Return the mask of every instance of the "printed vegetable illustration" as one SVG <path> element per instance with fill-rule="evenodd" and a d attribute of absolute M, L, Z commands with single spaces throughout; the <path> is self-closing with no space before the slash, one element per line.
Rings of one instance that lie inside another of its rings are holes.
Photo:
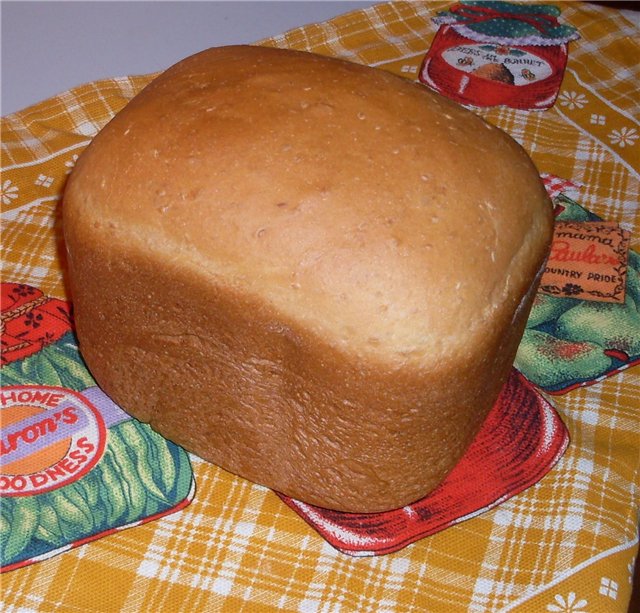
<path fill-rule="evenodd" d="M 100 390 L 80 357 L 69 306 L 66 302 L 48 297 L 35 288 L 23 284 L 2 283 L 2 338 L 3 362 L 0 370 L 2 425 L 0 438 L 0 571 L 5 572 L 44 558 L 125 527 L 145 522 L 186 506 L 195 492 L 189 456 L 183 449 L 161 437 L 147 425 L 131 418 Z"/>
<path fill-rule="evenodd" d="M 77 345 L 73 333 L 69 332 L 56 343 L 46 346 L 39 352 L 23 359 L 6 364 L 1 371 L 3 386 L 26 384 L 37 382 L 45 382 L 49 385 L 56 385 L 70 389 L 80 391 L 94 385 L 95 382 L 79 357 Z"/>
<path fill-rule="evenodd" d="M 525 374 L 532 372 L 536 374 L 536 383 L 545 388 L 552 388 L 568 380 L 587 379 L 599 376 L 601 372 L 609 368 L 611 364 L 611 358 L 605 355 L 597 345 L 582 341 L 567 341 L 538 330 L 526 330 L 518 350 L 516 361 L 518 368 Z"/>
<path fill-rule="evenodd" d="M 616 372 L 621 368 L 640 362 L 640 255 L 629 249 L 626 273 L 626 294 L 624 303 L 598 302 L 568 297 L 561 297 L 538 293 L 530 314 L 526 330 L 518 350 L 515 365 L 529 380 L 551 393 L 562 393 L 580 385 L 587 384 Z M 598 221 L 598 217 L 565 195 L 561 194 L 554 199 L 559 220 Z"/>
<path fill-rule="evenodd" d="M 621 305 L 609 303 L 585 302 L 564 313 L 558 320 L 556 324 L 556 331 L 560 337 L 571 341 L 576 340 L 585 340 L 596 344 L 608 351 L 617 351 L 628 356 L 640 354 L 640 314 L 632 297 L 628 294 L 625 303 Z"/>
<path fill-rule="evenodd" d="M 560 298 L 546 294 L 538 293 L 535 299 L 528 321 L 528 328 L 534 328 L 542 324 L 555 320 L 565 312 L 574 306 L 577 302 L 570 299 Z"/>
<path fill-rule="evenodd" d="M 38 505 L 36 501 L 31 499 L 25 499 L 21 500 L 3 499 L 0 508 L 0 554 L 2 560 L 10 560 L 18 557 L 31 541 L 38 527 L 39 520 L 38 513 Z"/>
<path fill-rule="evenodd" d="M 37 556 L 54 548 L 63 547 L 71 542 L 161 513 L 187 497 L 191 487 L 191 468 L 187 454 L 179 447 L 172 445 L 145 425 L 129 419 L 111 429 L 105 454 L 95 469 L 77 481 L 66 485 L 60 489 L 28 497 L 3 497 L 0 512 L 0 546 L 2 566 L 9 566 L 18 559 Z M 152 470 L 147 463 L 149 456 L 137 456 L 137 450 L 127 450 L 125 438 L 134 432 L 147 447 L 147 452 L 160 456 L 171 464 L 156 465 Z M 177 476 L 170 484 L 164 478 L 164 470 Z M 146 465 L 142 476 L 138 466 Z M 128 432 L 123 436 L 123 428 Z M 125 455 L 121 455 L 124 445 Z"/>

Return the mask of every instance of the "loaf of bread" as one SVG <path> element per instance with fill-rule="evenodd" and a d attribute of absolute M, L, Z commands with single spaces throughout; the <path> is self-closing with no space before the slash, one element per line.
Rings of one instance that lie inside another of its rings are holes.
<path fill-rule="evenodd" d="M 63 216 L 71 288 L 81 352 L 100 386 L 122 407 L 180 445 L 226 470 L 310 504 L 351 512 L 379 512 L 411 503 L 433 490 L 462 456 L 492 406 L 512 366 L 552 236 L 552 208 L 532 161 L 514 140 L 479 117 L 419 85 L 380 70 L 303 52 L 248 46 L 210 48 L 178 63 L 153 81 L 100 132 L 77 162 L 64 195 Z"/>

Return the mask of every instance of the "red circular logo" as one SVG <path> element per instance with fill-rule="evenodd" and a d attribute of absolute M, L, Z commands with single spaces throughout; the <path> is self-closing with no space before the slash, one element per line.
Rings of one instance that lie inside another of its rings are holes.
<path fill-rule="evenodd" d="M 103 454 L 106 440 L 106 427 L 102 416 L 89 400 L 81 394 L 65 388 L 33 385 L 3 387 L 0 392 L 0 496 L 28 496 L 55 489 L 78 479 L 85 474 L 96 464 Z"/>

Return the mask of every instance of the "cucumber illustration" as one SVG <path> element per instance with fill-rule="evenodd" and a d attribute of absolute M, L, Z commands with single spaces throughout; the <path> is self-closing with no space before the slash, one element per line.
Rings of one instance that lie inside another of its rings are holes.
<path fill-rule="evenodd" d="M 558 321 L 556 328 L 559 336 L 567 341 L 582 340 L 599 345 L 604 350 L 616 350 L 629 356 L 640 354 L 640 315 L 631 299 L 628 296 L 624 308 L 617 304 L 603 303 L 584 303 L 561 316 Z"/>
<path fill-rule="evenodd" d="M 80 501 L 77 496 L 70 496 L 67 491 L 61 488 L 47 493 L 48 501 L 57 516 L 62 533 L 66 540 L 72 541 L 82 536 L 91 534 L 93 527 L 93 521 L 91 511 L 84 501 Z"/>
<path fill-rule="evenodd" d="M 597 376 L 611 365 L 611 359 L 603 353 L 601 347 L 592 343 L 581 341 L 569 341 L 557 338 L 545 332 L 534 330 L 526 330 L 518 350 L 516 358 L 516 364 L 518 368 L 525 376 L 533 378 L 545 387 L 552 388 L 569 380 L 588 378 Z"/>
<path fill-rule="evenodd" d="M 167 469 L 174 474 L 173 461 L 163 461 L 160 457 L 154 441 L 148 434 L 142 430 L 142 424 L 133 420 L 130 420 L 121 424 L 112 431 L 114 438 L 119 436 L 122 440 L 121 448 L 130 451 L 134 451 L 138 454 L 139 460 L 136 464 L 137 474 L 148 493 L 163 502 L 167 502 L 166 491 L 162 491 L 157 485 L 154 473 L 159 475 L 159 480 L 162 484 L 162 476 Z"/>
<path fill-rule="evenodd" d="M 36 538 L 47 543 L 53 547 L 61 547 L 65 542 L 65 540 L 57 513 L 49 502 L 45 500 L 40 503 L 40 511 L 38 521 L 38 525 L 35 534 Z"/>
<path fill-rule="evenodd" d="M 93 470 L 79 480 L 74 484 L 86 501 L 92 512 L 94 523 L 94 530 L 101 530 L 107 527 L 107 515 L 106 510 L 100 498 L 100 489 L 105 487 L 101 482 L 97 471 Z"/>
<path fill-rule="evenodd" d="M 76 391 L 80 391 L 95 384 L 94 380 L 81 359 L 78 352 L 74 336 L 70 334 L 63 338 L 63 342 L 45 347 L 43 351 L 58 373 L 65 386 Z"/>
<path fill-rule="evenodd" d="M 166 439 L 153 430 L 148 424 L 139 424 L 144 432 L 145 437 L 149 442 L 154 454 L 154 459 L 160 469 L 159 471 L 159 477 L 161 481 L 163 490 L 169 492 L 175 485 L 177 473 L 175 464 L 175 460 L 170 447 Z M 177 452 L 185 453 L 180 447 L 170 446 Z"/>
<path fill-rule="evenodd" d="M 106 510 L 107 520 L 110 525 L 117 525 L 122 522 L 128 508 L 128 500 L 124 490 L 124 486 L 119 475 L 113 466 L 111 456 L 106 453 L 95 470 L 98 471 L 101 481 L 104 485 L 99 491 L 99 496 L 102 503 Z"/>
<path fill-rule="evenodd" d="M 534 301 L 527 324 L 527 328 L 533 328 L 556 319 L 566 311 L 575 305 L 578 301 L 571 298 L 553 296 L 546 294 L 538 293 Z"/>
<path fill-rule="evenodd" d="M 5 564 L 17 558 L 21 552 L 27 548 L 38 526 L 39 506 L 37 501 L 31 498 L 10 498 L 2 501 L 1 510 L 0 536 L 1 558 Z"/>
<path fill-rule="evenodd" d="M 21 360 L 5 364 L 0 371 L 0 380 L 3 386 L 39 383 L 43 385 L 60 386 L 77 391 L 81 391 L 96 384 L 79 355 L 75 338 L 72 333 L 68 333 L 57 343 L 45 346 L 40 351 Z"/>
<path fill-rule="evenodd" d="M 132 462 L 126 451 L 126 450 L 115 436 L 109 441 L 109 445 L 105 453 L 105 459 L 108 455 L 113 468 L 120 479 L 122 484 L 122 490 L 127 501 L 126 521 L 131 522 L 140 519 L 144 514 L 144 510 L 147 503 L 147 495 L 144 487 Z"/>

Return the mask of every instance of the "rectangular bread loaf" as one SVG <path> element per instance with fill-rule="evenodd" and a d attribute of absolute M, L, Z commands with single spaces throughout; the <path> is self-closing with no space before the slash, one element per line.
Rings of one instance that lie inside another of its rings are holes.
<path fill-rule="evenodd" d="M 399 507 L 423 497 L 441 482 L 465 451 L 494 402 L 510 370 L 551 240 L 552 208 L 532 161 L 516 141 L 470 112 L 418 85 L 380 70 L 301 52 L 246 46 L 212 48 L 181 61 L 153 81 L 108 124 L 82 154 L 68 182 L 63 208 L 70 281 L 81 352 L 98 383 L 117 403 L 187 449 L 233 473 L 309 503 L 342 511 L 375 512 Z"/>

